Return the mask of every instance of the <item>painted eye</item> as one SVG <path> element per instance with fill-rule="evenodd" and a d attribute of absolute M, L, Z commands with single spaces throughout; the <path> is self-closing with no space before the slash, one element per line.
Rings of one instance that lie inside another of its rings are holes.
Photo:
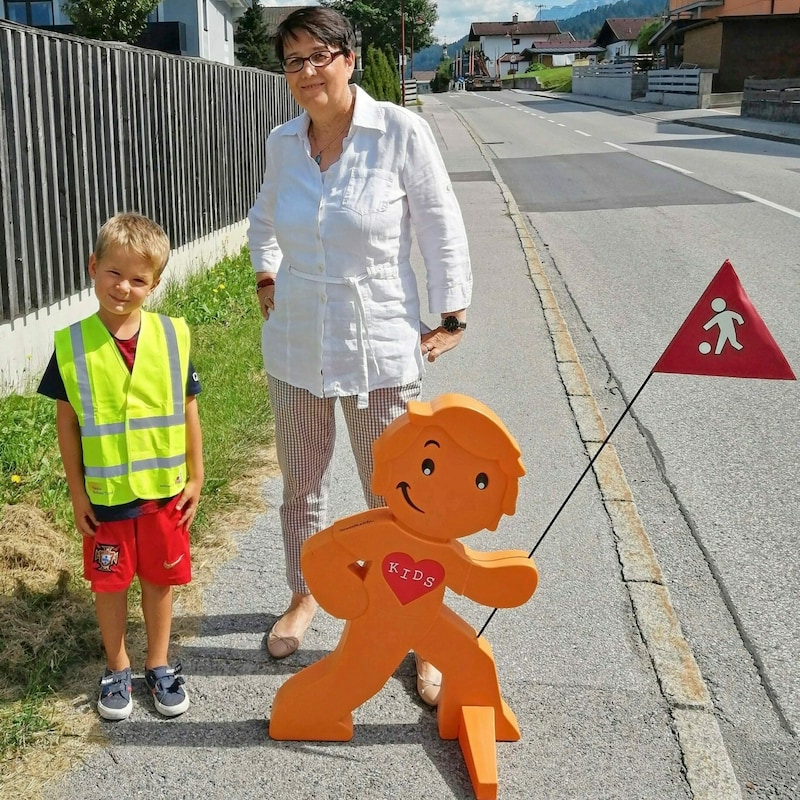
<path fill-rule="evenodd" d="M 489 481 L 488 476 L 484 473 L 479 473 L 476 477 L 475 481 L 476 485 L 479 490 L 484 490 L 488 485 Z"/>
<path fill-rule="evenodd" d="M 424 459 L 421 466 L 423 474 L 428 476 L 432 474 L 435 469 L 435 465 L 432 459 Z"/>

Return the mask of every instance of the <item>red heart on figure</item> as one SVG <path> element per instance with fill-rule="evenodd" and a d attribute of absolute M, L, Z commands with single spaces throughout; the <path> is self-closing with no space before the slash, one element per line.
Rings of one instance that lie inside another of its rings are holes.
<path fill-rule="evenodd" d="M 443 565 L 431 559 L 424 559 L 417 562 L 407 553 L 395 552 L 385 556 L 382 565 L 382 570 L 384 577 L 401 604 L 405 605 L 434 590 L 444 579 L 445 571 Z"/>

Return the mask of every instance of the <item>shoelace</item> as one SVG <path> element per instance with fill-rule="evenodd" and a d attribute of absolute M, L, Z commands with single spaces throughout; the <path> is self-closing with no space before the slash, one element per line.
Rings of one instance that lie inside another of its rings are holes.
<path fill-rule="evenodd" d="M 101 679 L 102 695 L 105 698 L 115 695 L 124 695 L 128 689 L 126 677 L 121 675 L 115 677 L 113 674 Z"/>
<path fill-rule="evenodd" d="M 171 693 L 176 691 L 185 683 L 185 679 L 179 674 L 182 670 L 182 665 L 179 661 L 174 668 L 168 668 L 164 675 L 156 679 L 154 689 L 161 692 L 167 693 Z M 172 681 L 167 685 L 168 679 Z"/>

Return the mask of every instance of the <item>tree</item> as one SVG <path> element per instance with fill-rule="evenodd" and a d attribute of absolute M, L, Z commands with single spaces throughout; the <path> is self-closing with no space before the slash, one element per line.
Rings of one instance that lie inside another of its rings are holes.
<path fill-rule="evenodd" d="M 649 41 L 663 25 L 662 21 L 658 20 L 650 23 L 642 27 L 637 37 L 638 53 L 644 54 L 653 52 L 653 48 L 650 44 Z"/>
<path fill-rule="evenodd" d="M 134 43 L 146 28 L 148 15 L 157 7 L 159 0 L 66 0 L 62 4 L 62 9 L 75 26 L 75 33 L 83 37 L 101 40 Z"/>
<path fill-rule="evenodd" d="M 439 93 L 448 91 L 452 74 L 452 69 L 453 61 L 448 57 L 441 60 L 438 66 L 434 77 L 430 83 L 431 91 L 435 93 Z"/>
<path fill-rule="evenodd" d="M 262 10 L 257 0 L 251 0 L 251 5 L 237 21 L 234 37 L 236 48 L 235 54 L 242 65 L 275 72 L 280 71 L 280 64 L 275 53 L 273 38 L 270 34 L 264 18 Z"/>
<path fill-rule="evenodd" d="M 401 0 L 330 0 L 320 0 L 320 5 L 335 9 L 349 19 L 355 30 L 361 34 L 363 53 L 369 45 L 380 48 L 389 47 L 394 55 L 393 62 L 398 61 L 401 44 L 401 17 L 400 12 Z M 436 4 L 427 0 L 403 0 L 406 21 L 405 28 L 406 49 L 410 47 L 412 24 L 415 50 L 421 50 L 434 42 L 432 30 L 438 18 Z"/>
<path fill-rule="evenodd" d="M 366 52 L 364 72 L 361 82 L 361 88 L 368 92 L 374 99 L 400 103 L 399 73 L 393 68 L 384 51 L 378 47 L 368 46 Z"/>

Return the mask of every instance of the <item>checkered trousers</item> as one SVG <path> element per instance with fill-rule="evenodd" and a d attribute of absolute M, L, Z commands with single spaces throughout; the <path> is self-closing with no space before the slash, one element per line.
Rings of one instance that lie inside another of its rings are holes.
<path fill-rule="evenodd" d="M 370 392 L 367 409 L 357 409 L 357 395 L 334 398 L 319 398 L 307 391 L 268 375 L 268 388 L 275 421 L 277 455 L 284 482 L 283 501 L 280 511 L 288 584 L 293 592 L 310 593 L 299 568 L 302 544 L 312 535 L 328 526 L 327 508 L 335 434 L 335 402 L 340 401 L 368 509 L 385 505 L 384 499 L 372 493 L 370 487 L 373 465 L 372 444 L 388 425 L 405 411 L 407 402 L 420 396 L 420 380 L 402 386 L 377 389 Z"/>

